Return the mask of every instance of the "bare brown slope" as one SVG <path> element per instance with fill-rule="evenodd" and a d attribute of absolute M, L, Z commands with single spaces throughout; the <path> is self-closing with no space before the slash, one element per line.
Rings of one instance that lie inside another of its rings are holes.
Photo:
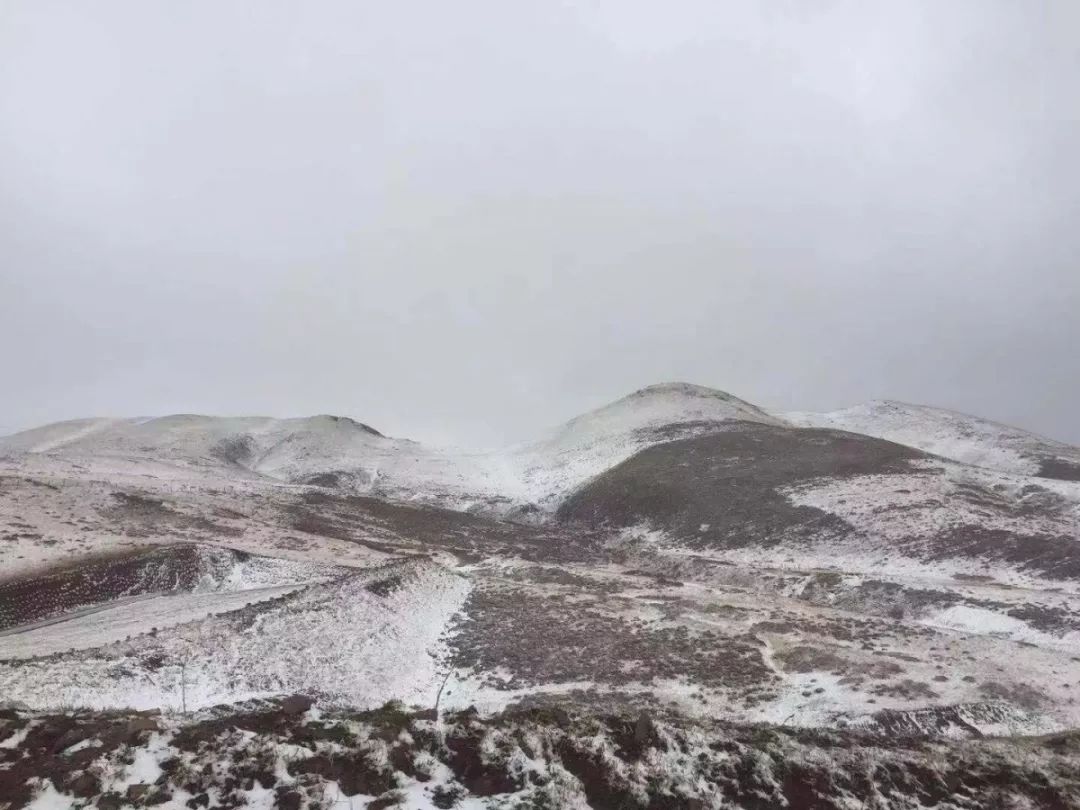
<path fill-rule="evenodd" d="M 753 544 L 776 544 L 795 537 L 808 540 L 845 535 L 850 528 L 842 520 L 816 509 L 792 505 L 779 489 L 797 482 L 827 476 L 832 477 L 904 472 L 907 460 L 925 457 L 924 453 L 904 446 L 863 436 L 831 430 L 794 429 L 739 422 L 727 430 L 700 437 L 671 442 L 645 450 L 588 483 L 568 500 L 558 512 L 561 520 L 620 528 L 647 522 L 695 544 L 734 547 Z"/>
<path fill-rule="evenodd" d="M 855 538 L 855 529 L 836 515 L 813 507 L 794 505 L 783 492 L 788 488 L 817 479 L 852 479 L 860 476 L 903 475 L 904 486 L 911 486 L 911 475 L 928 482 L 942 472 L 931 467 L 913 471 L 909 461 L 934 458 L 913 448 L 857 434 L 825 429 L 794 429 L 739 422 L 724 431 L 656 446 L 645 450 L 598 477 L 572 495 L 557 514 L 561 521 L 596 527 L 623 528 L 645 524 L 665 532 L 683 546 L 695 548 L 731 548 L 815 543 Z M 1080 577 L 1080 548 L 1072 537 L 1036 531 L 1005 531 L 982 524 L 952 520 L 953 506 L 975 503 L 984 515 L 1018 509 L 997 493 L 972 484 L 957 493 L 956 500 L 936 504 L 944 519 L 933 522 L 929 544 L 923 536 L 899 543 L 898 552 L 925 560 L 960 557 L 997 561 L 1057 578 Z M 905 510 L 904 503 L 883 500 L 878 507 L 882 510 Z M 897 493 L 904 491 L 898 476 Z M 880 542 L 873 538 L 862 538 L 862 542 Z"/>

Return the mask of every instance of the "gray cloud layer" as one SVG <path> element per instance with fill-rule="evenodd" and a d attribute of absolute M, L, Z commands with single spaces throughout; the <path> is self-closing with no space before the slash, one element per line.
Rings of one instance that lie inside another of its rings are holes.
<path fill-rule="evenodd" d="M 0 11 L 0 426 L 17 427 L 78 415 L 183 412 L 296 414 L 344 412 L 399 435 L 487 442 L 519 437 L 651 382 L 687 378 L 772 407 L 821 409 L 884 396 L 958 408 L 1080 443 L 1080 234 L 1079 6 L 1075 3 L 953 2 L 523 2 L 273 3 L 11 0 Z"/>

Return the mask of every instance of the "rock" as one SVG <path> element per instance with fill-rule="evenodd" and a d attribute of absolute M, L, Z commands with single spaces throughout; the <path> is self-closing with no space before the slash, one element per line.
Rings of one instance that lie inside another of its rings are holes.
<path fill-rule="evenodd" d="M 97 799 L 95 805 L 98 810 L 120 810 L 124 802 L 121 796 L 115 793 L 107 793 Z"/>
<path fill-rule="evenodd" d="M 76 798 L 89 798 L 99 793 L 101 789 L 101 784 L 99 778 L 93 774 L 88 772 L 84 772 L 67 783 L 67 788 Z"/>
<path fill-rule="evenodd" d="M 568 712 L 560 706 L 556 706 L 551 710 L 552 717 L 559 728 L 566 730 L 571 726 L 572 720 Z"/>
<path fill-rule="evenodd" d="M 145 783 L 137 783 L 129 786 L 126 794 L 128 801 L 138 801 L 144 797 L 150 788 L 150 785 Z"/>
<path fill-rule="evenodd" d="M 402 803 L 402 796 L 399 794 L 391 794 L 377 799 L 367 804 L 367 810 L 386 810 L 389 808 L 400 806 Z"/>
<path fill-rule="evenodd" d="M 74 770 L 84 769 L 102 754 L 104 749 L 99 746 L 95 746 L 82 749 L 65 757 L 70 766 Z"/>
<path fill-rule="evenodd" d="M 60 753 L 80 742 L 86 739 L 87 735 L 86 731 L 80 728 L 73 728 L 65 732 L 57 738 L 51 747 L 52 753 Z"/>
<path fill-rule="evenodd" d="M 300 793 L 290 790 L 285 790 L 279 789 L 276 798 L 276 807 L 279 810 L 300 810 L 302 798 Z"/>
<path fill-rule="evenodd" d="M 153 717 L 138 716 L 131 719 L 128 723 L 128 732 L 156 731 L 160 730 L 158 723 Z"/>
<path fill-rule="evenodd" d="M 149 806 L 156 806 L 170 802 L 173 798 L 173 794 L 167 790 L 159 789 L 146 796 L 145 804 Z"/>
<path fill-rule="evenodd" d="M 131 719 L 114 734 L 109 737 L 130 745 L 137 746 L 145 743 L 149 733 L 161 730 L 158 722 L 151 717 L 139 716 Z"/>
<path fill-rule="evenodd" d="M 314 705 L 314 701 L 309 697 L 301 695 L 293 695 L 282 700 L 281 709 L 285 714 L 294 716 L 302 714 L 306 712 Z"/>
<path fill-rule="evenodd" d="M 641 711 L 635 725 L 634 736 L 635 740 L 639 745 L 644 746 L 648 745 L 653 742 L 656 734 L 655 727 L 651 718 L 647 712 Z"/>

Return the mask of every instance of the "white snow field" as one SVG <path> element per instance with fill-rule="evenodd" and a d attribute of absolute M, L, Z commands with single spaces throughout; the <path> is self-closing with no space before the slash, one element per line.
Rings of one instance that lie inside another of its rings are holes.
<path fill-rule="evenodd" d="M 96 708 L 196 708 L 252 698 L 301 692 L 349 706 L 377 706 L 393 698 L 420 705 L 433 705 L 441 678 L 445 649 L 440 640 L 469 590 L 468 581 L 433 564 L 408 562 L 366 571 L 328 583 L 219 594 L 195 594 L 153 598 L 0 639 L 0 681 L 0 692 L 7 700 L 35 708 L 74 705 Z M 392 578 L 394 582 L 378 594 L 367 586 Z M 85 651 L 52 658 L 42 657 L 72 648 Z"/>

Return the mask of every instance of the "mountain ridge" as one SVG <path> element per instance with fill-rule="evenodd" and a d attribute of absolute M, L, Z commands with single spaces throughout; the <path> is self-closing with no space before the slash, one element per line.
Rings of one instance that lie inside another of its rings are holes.
<path fill-rule="evenodd" d="M 898 442 L 960 462 L 1013 473 L 1066 480 L 1080 480 L 1080 448 L 1017 427 L 954 410 L 890 400 L 872 400 L 868 402 L 828 412 L 785 412 L 780 415 L 790 423 L 805 427 L 830 427 Z"/>
<path fill-rule="evenodd" d="M 453 450 L 390 437 L 354 420 L 326 415 L 299 418 L 174 416 L 123 420 L 78 420 L 0 441 L 0 699 L 24 711 L 59 712 L 65 707 L 211 712 L 227 725 L 239 710 L 221 707 L 302 693 L 328 711 L 404 713 L 399 701 L 423 723 L 524 711 L 528 717 L 631 717 L 619 744 L 639 748 L 662 717 L 678 730 L 723 720 L 740 728 L 792 727 L 813 741 L 869 731 L 921 739 L 1042 734 L 1080 728 L 1080 489 L 1080 482 L 1037 476 L 1043 456 L 1068 463 L 1070 449 L 1040 444 L 1022 432 L 911 406 L 874 406 L 857 426 L 852 416 L 782 418 L 725 392 L 675 382 L 646 387 L 575 418 L 529 442 L 494 451 Z M 587 777 L 592 770 L 581 754 L 560 748 L 555 758 Z M 430 797 L 402 760 L 402 780 L 422 808 Z M 907 428 L 906 444 L 867 434 Z M 487 778 L 462 777 L 482 802 Z M 72 780 L 93 776 L 66 768 L 58 792 Z M 450 752 L 450 766 L 475 771 Z"/>
<path fill-rule="evenodd" d="M 574 488 L 656 442 L 706 433 L 734 420 L 779 426 L 833 428 L 892 441 L 965 464 L 1016 474 L 1070 481 L 1080 480 L 1080 449 L 1015 427 L 950 410 L 881 399 L 830 412 L 770 412 L 724 391 L 684 382 L 666 382 L 643 387 L 607 404 L 574 417 L 535 439 L 487 451 L 432 446 L 406 439 L 390 437 L 351 417 L 327 415 L 282 418 L 249 416 L 230 417 L 178 414 L 153 417 L 76 419 L 45 425 L 0 438 L 0 454 L 41 453 L 135 464 L 150 460 L 202 469 L 221 461 L 282 482 L 336 481 L 355 490 L 407 498 L 416 497 L 445 505 L 508 502 L 552 511 Z"/>

